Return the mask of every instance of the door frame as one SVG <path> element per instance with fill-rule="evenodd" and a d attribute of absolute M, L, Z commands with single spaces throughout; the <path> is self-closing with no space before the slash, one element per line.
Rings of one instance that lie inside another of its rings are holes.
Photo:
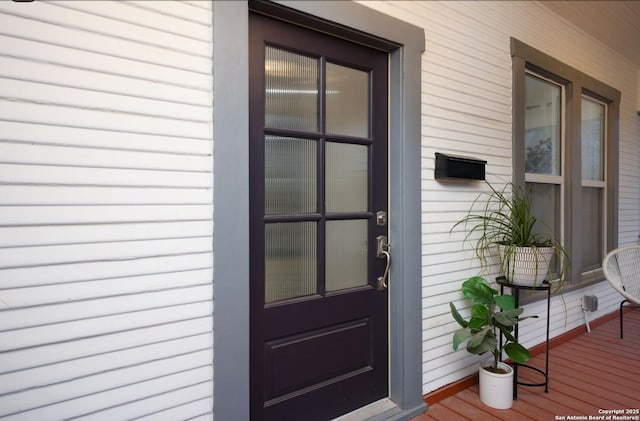
<path fill-rule="evenodd" d="M 389 78 L 389 191 L 390 239 L 394 261 L 392 266 L 389 296 L 389 382 L 389 397 L 394 407 L 384 413 L 384 419 L 404 419 L 425 410 L 422 393 L 421 231 L 417 229 L 421 224 L 421 118 L 421 55 L 424 50 L 424 29 L 352 2 L 278 1 L 269 3 L 251 2 L 251 8 L 287 20 L 297 22 L 362 43 L 388 50 L 390 57 Z M 249 176 L 248 31 L 249 1 L 214 1 L 213 6 L 213 115 L 214 167 L 214 372 L 213 403 L 215 416 L 221 419 L 249 420 Z"/>

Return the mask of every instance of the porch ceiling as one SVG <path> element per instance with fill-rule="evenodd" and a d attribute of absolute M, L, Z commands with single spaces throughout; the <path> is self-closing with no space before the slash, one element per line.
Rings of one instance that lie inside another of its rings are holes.
<path fill-rule="evenodd" d="M 586 31 L 605 44 L 626 57 L 640 68 L 640 1 L 620 1 L 616 0 L 606 1 L 575 1 L 541 1 L 540 3 L 565 19 Z"/>

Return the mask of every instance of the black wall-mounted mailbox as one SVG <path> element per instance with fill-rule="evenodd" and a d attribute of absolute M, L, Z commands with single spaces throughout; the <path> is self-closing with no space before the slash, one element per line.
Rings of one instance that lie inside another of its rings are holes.
<path fill-rule="evenodd" d="M 435 155 L 436 159 L 435 168 L 435 179 L 456 179 L 479 180 L 485 180 L 485 166 L 487 161 L 466 157 L 448 155 L 436 152 Z"/>

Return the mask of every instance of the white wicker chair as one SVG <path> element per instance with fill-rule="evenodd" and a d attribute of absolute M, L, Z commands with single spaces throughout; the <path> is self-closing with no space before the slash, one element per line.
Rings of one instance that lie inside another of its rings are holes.
<path fill-rule="evenodd" d="M 623 338 L 623 308 L 626 303 L 633 307 L 640 306 L 640 245 L 633 245 L 629 246 L 624 246 L 613 250 L 605 256 L 602 266 L 604 274 L 606 278 L 616 291 L 620 293 L 625 298 L 620 305 L 620 337 Z"/>

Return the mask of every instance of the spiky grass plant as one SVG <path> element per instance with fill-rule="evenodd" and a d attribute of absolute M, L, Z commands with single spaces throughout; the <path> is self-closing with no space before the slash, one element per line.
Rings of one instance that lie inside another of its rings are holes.
<path fill-rule="evenodd" d="M 532 211 L 532 200 L 530 191 L 512 183 L 507 183 L 502 190 L 498 190 L 488 182 L 489 190 L 481 193 L 474 201 L 469 212 L 451 228 L 451 232 L 461 226 L 466 228 L 465 241 L 475 241 L 475 252 L 480 261 L 483 268 L 488 266 L 489 259 L 494 254 L 494 246 L 499 245 L 503 246 L 503 259 L 501 263 L 502 271 L 506 276 L 512 270 L 516 247 L 550 248 L 559 263 L 556 276 L 560 281 L 557 286 L 561 286 L 567 274 L 569 259 L 564 247 L 556 240 L 549 235 L 541 234 L 540 223 Z M 545 274 L 552 269 L 550 263 L 541 258 L 536 263 Z"/>

